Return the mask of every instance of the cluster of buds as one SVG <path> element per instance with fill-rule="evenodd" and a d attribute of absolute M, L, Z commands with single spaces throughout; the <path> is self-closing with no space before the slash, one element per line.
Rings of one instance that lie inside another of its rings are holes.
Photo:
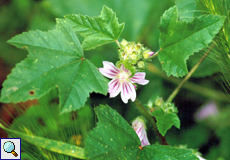
<path fill-rule="evenodd" d="M 118 51 L 119 56 L 120 60 L 119 63 L 126 64 L 128 64 L 132 66 L 134 68 L 130 70 L 138 70 L 138 71 L 146 69 L 147 65 L 147 62 L 151 60 L 149 58 L 155 53 L 150 50 L 144 47 L 143 46 L 142 44 L 133 42 L 129 42 L 123 39 L 120 44 L 120 47 Z M 130 68 L 129 66 L 128 68 Z"/>
<path fill-rule="evenodd" d="M 157 98 L 154 102 L 150 101 L 149 101 L 147 105 L 150 109 L 150 111 L 152 111 L 158 108 L 160 108 L 166 113 L 178 113 L 178 110 L 173 103 L 163 102 L 165 101 L 161 98 Z"/>

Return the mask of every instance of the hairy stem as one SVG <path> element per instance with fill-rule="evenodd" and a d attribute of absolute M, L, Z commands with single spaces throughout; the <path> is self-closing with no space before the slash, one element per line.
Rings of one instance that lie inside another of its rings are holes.
<path fill-rule="evenodd" d="M 175 97 L 181 88 L 184 84 L 192 75 L 199 66 L 208 55 L 210 53 L 206 52 L 203 56 L 191 70 L 181 82 L 177 87 L 172 93 L 169 97 L 166 102 L 171 102 Z"/>
<path fill-rule="evenodd" d="M 151 115 L 144 107 L 140 102 L 139 100 L 138 102 L 137 98 L 134 102 L 134 103 L 139 111 L 140 111 L 143 116 L 149 121 L 153 128 L 153 132 L 154 131 L 156 136 L 157 136 L 159 140 L 162 145 L 168 145 L 167 141 L 166 141 L 165 137 L 162 136 L 157 129 L 156 122 L 155 118 L 151 116 Z"/>

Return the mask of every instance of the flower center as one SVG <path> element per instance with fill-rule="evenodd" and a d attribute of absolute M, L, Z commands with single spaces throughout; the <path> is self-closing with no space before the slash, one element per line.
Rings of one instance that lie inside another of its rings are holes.
<path fill-rule="evenodd" d="M 121 73 L 120 71 L 120 75 L 119 73 L 118 78 L 119 78 L 121 82 L 126 81 L 128 81 L 130 74 L 126 72 L 122 71 Z"/>

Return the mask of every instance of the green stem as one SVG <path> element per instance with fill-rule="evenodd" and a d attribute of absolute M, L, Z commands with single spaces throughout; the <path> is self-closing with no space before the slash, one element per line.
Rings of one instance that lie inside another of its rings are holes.
<path fill-rule="evenodd" d="M 198 93 L 198 94 L 208 98 L 211 99 L 213 99 L 219 101 L 224 101 L 229 102 L 228 94 L 227 96 L 226 94 L 213 90 L 213 89 L 198 85 L 187 81 L 182 87 L 189 90 L 195 92 L 193 93 Z M 182 81 L 183 80 L 170 76 L 172 77 L 168 77 L 164 72 L 159 69 L 154 65 L 152 64 L 148 64 L 148 70 L 154 74 L 174 84 L 179 85 Z"/>
<path fill-rule="evenodd" d="M 156 136 L 157 136 L 159 140 L 162 145 L 168 145 L 167 141 L 166 141 L 165 137 L 162 136 L 157 129 L 156 122 L 155 118 L 151 116 L 151 115 L 144 107 L 140 102 L 140 101 L 136 99 L 134 102 L 134 104 L 135 104 L 137 108 L 145 118 L 149 121 L 153 128 L 153 132 L 154 131 Z"/>
<path fill-rule="evenodd" d="M 206 52 L 203 56 L 191 70 L 181 82 L 177 87 L 172 93 L 169 97 L 166 102 L 171 102 L 175 97 L 181 88 L 184 84 L 192 75 L 203 61 L 208 55 L 210 53 Z"/>
<path fill-rule="evenodd" d="M 115 40 L 115 41 L 119 48 L 121 47 L 119 42 L 117 41 L 119 40 Z"/>

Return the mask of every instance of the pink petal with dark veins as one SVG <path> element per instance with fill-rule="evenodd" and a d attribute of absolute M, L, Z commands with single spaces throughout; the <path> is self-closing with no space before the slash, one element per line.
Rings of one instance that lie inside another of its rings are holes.
<path fill-rule="evenodd" d="M 115 97 L 121 92 L 122 86 L 119 80 L 119 79 L 116 78 L 116 79 L 111 80 L 108 85 L 109 85 L 109 90 L 108 91 L 110 94 L 110 98 Z"/>
<path fill-rule="evenodd" d="M 121 94 L 121 98 L 124 103 L 128 103 L 128 100 L 131 99 L 133 101 L 135 101 L 136 97 L 136 92 L 133 85 L 129 82 L 123 82 L 122 85 Z"/>
<path fill-rule="evenodd" d="M 111 79 L 112 79 L 117 76 L 120 72 L 120 70 L 114 66 L 114 64 L 110 62 L 104 61 L 103 62 L 103 68 L 99 68 L 100 73 L 106 77 L 110 78 Z"/>
<path fill-rule="evenodd" d="M 145 85 L 150 81 L 145 79 L 145 74 L 146 76 L 145 72 L 137 72 L 137 74 L 136 72 L 134 76 L 130 78 L 130 81 L 133 83 L 137 83 L 143 85 Z"/>

